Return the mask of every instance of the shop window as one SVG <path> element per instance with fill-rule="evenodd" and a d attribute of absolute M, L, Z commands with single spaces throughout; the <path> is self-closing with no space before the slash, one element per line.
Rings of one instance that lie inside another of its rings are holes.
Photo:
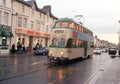
<path fill-rule="evenodd" d="M 2 37 L 2 45 L 7 45 L 7 37 Z"/>

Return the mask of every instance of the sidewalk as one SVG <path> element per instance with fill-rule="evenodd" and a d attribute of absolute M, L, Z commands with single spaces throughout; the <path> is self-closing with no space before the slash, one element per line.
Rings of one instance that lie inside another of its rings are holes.
<path fill-rule="evenodd" d="M 10 53 L 6 54 L 0 54 L 0 58 L 4 58 L 14 56 L 26 56 L 24 55 L 30 56 L 34 55 L 33 51 L 29 51 L 24 54 L 20 54 L 16 53 L 14 55 Z"/>
<path fill-rule="evenodd" d="M 108 67 L 103 73 L 100 77 L 96 82 L 95 84 L 120 84 L 120 57 L 116 57 L 111 59 L 112 60 L 109 66 Z"/>

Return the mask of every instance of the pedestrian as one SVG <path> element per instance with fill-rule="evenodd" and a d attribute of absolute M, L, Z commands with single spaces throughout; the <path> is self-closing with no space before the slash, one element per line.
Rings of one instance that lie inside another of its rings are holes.
<path fill-rule="evenodd" d="M 20 42 L 17 42 L 17 52 L 19 52 L 19 50 Z"/>
<path fill-rule="evenodd" d="M 16 53 L 15 52 L 15 44 L 13 44 L 12 47 L 12 54 Z"/>
<path fill-rule="evenodd" d="M 40 46 L 38 42 L 35 47 L 35 51 L 36 50 L 40 49 Z"/>
<path fill-rule="evenodd" d="M 24 55 L 26 52 L 26 50 L 24 44 L 22 48 Z"/>

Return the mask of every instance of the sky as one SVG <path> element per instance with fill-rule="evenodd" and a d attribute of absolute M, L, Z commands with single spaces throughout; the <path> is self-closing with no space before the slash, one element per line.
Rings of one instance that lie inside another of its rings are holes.
<path fill-rule="evenodd" d="M 93 31 L 95 37 L 96 34 L 99 39 L 108 41 L 112 43 L 118 44 L 118 31 L 120 31 L 120 23 L 118 22 L 120 19 L 120 0 L 36 0 L 37 4 L 39 8 L 43 8 L 43 6 L 47 5 L 51 5 L 52 9 L 52 11 L 51 9 L 53 15 L 59 18 L 67 17 L 70 18 L 74 18 L 76 14 L 77 15 L 82 15 L 81 21 L 83 21 L 83 25 L 92 31 Z"/>

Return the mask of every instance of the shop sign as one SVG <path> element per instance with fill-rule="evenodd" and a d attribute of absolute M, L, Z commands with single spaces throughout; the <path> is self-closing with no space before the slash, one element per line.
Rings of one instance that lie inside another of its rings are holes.
<path fill-rule="evenodd" d="M 18 28 L 16 29 L 16 33 L 21 34 L 26 34 L 26 30 Z"/>
<path fill-rule="evenodd" d="M 28 30 L 27 29 L 27 34 L 30 35 L 34 35 L 34 31 Z"/>
<path fill-rule="evenodd" d="M 35 32 L 35 36 L 40 36 L 41 35 L 40 32 Z"/>
<path fill-rule="evenodd" d="M 44 37 L 49 38 L 51 37 L 51 34 L 46 34 L 45 32 Z"/>

